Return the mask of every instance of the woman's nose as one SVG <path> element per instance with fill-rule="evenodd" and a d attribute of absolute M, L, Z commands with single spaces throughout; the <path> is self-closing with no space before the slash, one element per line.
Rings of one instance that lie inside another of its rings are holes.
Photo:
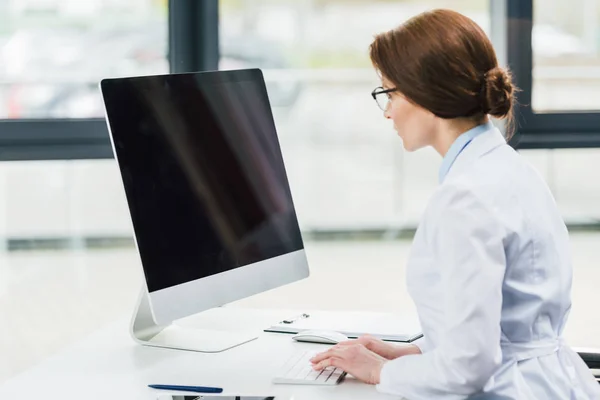
<path fill-rule="evenodd" d="M 389 106 L 384 112 L 384 117 L 387 119 L 391 119 L 391 117 L 389 113 Z"/>

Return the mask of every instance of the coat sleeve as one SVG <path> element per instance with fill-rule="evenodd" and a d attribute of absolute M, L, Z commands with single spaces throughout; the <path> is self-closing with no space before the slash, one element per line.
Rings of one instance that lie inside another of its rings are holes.
<path fill-rule="evenodd" d="M 439 297 L 444 303 L 444 319 L 440 338 L 434 347 L 420 355 L 409 355 L 387 362 L 383 368 L 377 389 L 382 392 L 403 396 L 409 399 L 462 399 L 482 390 L 501 363 L 500 337 L 501 333 L 500 322 L 502 302 L 502 287 L 505 270 L 504 230 L 495 212 L 476 197 L 469 189 L 455 186 L 444 188 L 435 199 L 436 213 L 428 216 L 427 225 L 427 240 L 431 245 L 435 261 L 441 277 L 441 292 Z"/>

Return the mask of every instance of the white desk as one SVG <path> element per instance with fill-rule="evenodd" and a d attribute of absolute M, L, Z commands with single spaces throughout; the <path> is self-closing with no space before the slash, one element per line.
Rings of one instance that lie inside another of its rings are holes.
<path fill-rule="evenodd" d="M 222 395 L 293 395 L 293 400 L 348 400 L 355 399 L 390 400 L 398 397 L 379 394 L 373 386 L 361 383 L 351 378 L 334 387 L 287 385 L 273 385 L 271 380 L 280 365 L 294 352 L 303 348 L 327 349 L 326 345 L 311 344 L 294 342 L 289 335 L 260 332 L 272 323 L 295 314 L 296 310 L 254 310 L 228 307 L 210 311 L 183 322 L 183 324 L 210 326 L 221 329 L 243 328 L 259 330 L 261 336 L 256 340 L 221 353 L 209 354 L 148 347 L 135 344 L 128 334 L 128 320 L 120 320 L 0 386 L 0 399 L 7 400 L 38 397 L 45 400 L 106 400 L 110 399 L 129 400 L 154 400 L 161 391 L 155 391 L 146 387 L 150 383 L 163 384 L 200 385 L 221 387 L 225 390 Z"/>

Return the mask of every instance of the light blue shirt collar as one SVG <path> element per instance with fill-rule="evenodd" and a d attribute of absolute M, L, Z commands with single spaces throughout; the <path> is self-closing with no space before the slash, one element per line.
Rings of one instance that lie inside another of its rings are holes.
<path fill-rule="evenodd" d="M 489 121 L 488 122 L 477 126 L 463 133 L 454 141 L 442 161 L 439 171 L 439 181 L 441 184 L 450 170 L 454 162 L 458 156 L 469 144 L 474 138 L 494 128 L 493 122 Z"/>

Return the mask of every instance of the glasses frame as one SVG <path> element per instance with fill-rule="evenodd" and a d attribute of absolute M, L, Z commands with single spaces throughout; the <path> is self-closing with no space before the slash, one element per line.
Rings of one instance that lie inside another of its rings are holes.
<path fill-rule="evenodd" d="M 379 86 L 374 89 L 371 93 L 372 98 L 373 98 L 378 106 L 382 111 L 386 111 L 389 106 L 389 104 L 391 100 L 391 98 L 389 94 L 390 93 L 397 91 L 397 88 L 384 89 L 382 86 Z M 377 100 L 377 96 L 379 95 L 383 95 L 385 94 L 387 98 L 386 108 L 383 108 Z"/>

